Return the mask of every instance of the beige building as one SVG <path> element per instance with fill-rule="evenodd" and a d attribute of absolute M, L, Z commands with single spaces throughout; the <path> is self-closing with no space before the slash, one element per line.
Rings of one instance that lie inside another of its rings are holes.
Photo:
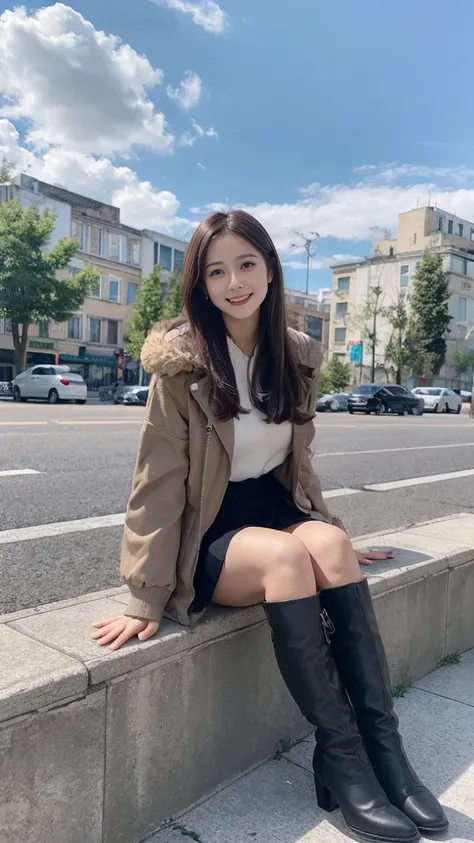
<path fill-rule="evenodd" d="M 72 192 L 60 186 L 45 183 L 25 174 L 19 174 L 8 185 L 0 185 L 0 202 L 18 198 L 24 207 L 35 202 L 42 212 L 47 209 L 57 214 L 57 219 L 51 246 L 62 237 L 74 237 L 80 246 L 67 271 L 71 275 L 81 271 L 88 264 L 95 268 L 100 277 L 97 287 L 67 323 L 45 323 L 30 326 L 27 351 L 27 364 L 48 363 L 65 363 L 84 377 L 91 390 L 111 384 L 125 370 L 125 377 L 135 378 L 136 361 L 125 362 L 123 354 L 124 338 L 142 275 L 146 277 L 159 262 L 163 267 L 164 293 L 171 272 L 179 270 L 182 264 L 186 243 L 151 230 L 140 231 L 120 223 L 120 208 Z M 12 337 L 8 321 L 0 319 L 0 381 L 14 377 Z"/>
<path fill-rule="evenodd" d="M 286 289 L 285 294 L 289 326 L 294 328 L 307 334 L 322 343 L 324 351 L 327 351 L 329 338 L 329 313 L 327 307 L 323 310 L 324 305 L 318 293 L 306 293 L 296 290 L 292 290 Z"/>
<path fill-rule="evenodd" d="M 374 295 L 374 288 L 380 288 L 379 307 L 384 309 L 397 302 L 400 295 L 409 294 L 418 264 L 426 250 L 442 256 L 444 268 L 448 275 L 450 295 L 451 332 L 446 336 L 448 346 L 446 362 L 438 376 L 430 381 L 435 386 L 459 386 L 452 364 L 452 354 L 459 348 L 474 348 L 474 337 L 467 338 L 474 319 L 474 223 L 433 207 L 425 207 L 399 214 L 397 237 L 374 243 L 374 253 L 371 257 L 333 267 L 333 291 L 330 319 L 329 358 L 337 357 L 346 363 L 350 361 L 352 345 L 365 342 L 361 366 L 354 364 L 353 382 L 370 381 L 372 377 L 372 353 L 364 334 L 373 327 L 364 318 L 365 305 Z M 393 373 L 387 365 L 385 351 L 392 333 L 391 325 L 382 314 L 377 319 L 375 365 L 375 380 L 383 382 L 392 379 Z M 471 376 L 467 373 L 464 386 L 470 388 Z"/>

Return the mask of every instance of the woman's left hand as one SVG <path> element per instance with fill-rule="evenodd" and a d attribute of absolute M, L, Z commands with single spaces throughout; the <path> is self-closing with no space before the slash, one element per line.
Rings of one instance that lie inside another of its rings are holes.
<path fill-rule="evenodd" d="M 378 561 L 389 560 L 394 559 L 394 552 L 383 552 L 368 550 L 364 550 L 362 551 L 355 551 L 356 556 L 360 565 L 372 565 L 374 561 Z"/>

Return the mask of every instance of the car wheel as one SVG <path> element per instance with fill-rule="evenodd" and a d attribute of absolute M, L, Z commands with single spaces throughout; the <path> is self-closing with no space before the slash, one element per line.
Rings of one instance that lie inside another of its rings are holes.
<path fill-rule="evenodd" d="M 411 413 L 415 416 L 422 416 L 424 412 L 424 411 L 422 408 L 418 407 L 413 407 Z"/>
<path fill-rule="evenodd" d="M 21 393 L 19 387 L 15 385 L 12 391 L 13 399 L 16 403 L 17 402 L 21 401 Z"/>
<path fill-rule="evenodd" d="M 83 405 L 86 404 L 87 399 L 78 399 L 74 402 L 79 405 Z"/>
<path fill-rule="evenodd" d="M 443 411 L 445 414 L 449 414 L 450 411 L 448 403 L 446 403 Z"/>
<path fill-rule="evenodd" d="M 363 411 L 366 413 L 364 414 L 370 416 L 371 412 L 370 410 Z"/>
<path fill-rule="evenodd" d="M 455 413 L 459 415 L 461 413 L 462 405 L 460 404 L 457 409 Z"/>
<path fill-rule="evenodd" d="M 380 401 L 377 406 L 375 410 L 376 415 L 381 415 L 386 413 L 388 408 L 387 407 L 384 402 Z"/>
<path fill-rule="evenodd" d="M 348 411 L 351 416 L 354 412 L 355 411 L 351 408 L 350 407 Z"/>
<path fill-rule="evenodd" d="M 51 389 L 48 395 L 48 402 L 51 404 L 55 404 L 59 403 L 59 397 L 58 393 L 56 389 Z"/>
<path fill-rule="evenodd" d="M 433 413 L 437 413 L 438 412 L 439 404 L 436 404 L 433 409 L 432 411 Z"/>

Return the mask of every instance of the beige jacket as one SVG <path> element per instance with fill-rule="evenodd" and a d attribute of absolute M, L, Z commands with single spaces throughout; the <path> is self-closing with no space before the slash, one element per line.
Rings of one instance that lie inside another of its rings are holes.
<path fill-rule="evenodd" d="M 130 588 L 130 598 L 125 615 L 160 621 L 164 613 L 183 624 L 193 624 L 202 613 L 189 615 L 187 610 L 194 597 L 193 581 L 201 539 L 214 520 L 220 508 L 229 480 L 233 449 L 234 423 L 216 420 L 209 403 L 210 378 L 198 368 L 190 346 L 187 325 L 169 331 L 159 323 L 148 336 L 142 351 L 142 362 L 146 371 L 153 373 L 124 529 L 120 575 Z M 338 520 L 330 516 L 323 499 L 319 480 L 312 467 L 310 445 L 314 435 L 313 421 L 293 426 L 292 450 L 285 462 L 274 471 L 275 476 L 293 495 L 296 504 L 303 512 L 316 511 L 330 522 L 342 526 Z M 314 412 L 318 377 L 322 357 L 319 344 L 308 336 L 290 329 L 291 336 L 296 345 L 299 363 L 312 370 L 311 388 L 302 406 L 305 412 Z"/>

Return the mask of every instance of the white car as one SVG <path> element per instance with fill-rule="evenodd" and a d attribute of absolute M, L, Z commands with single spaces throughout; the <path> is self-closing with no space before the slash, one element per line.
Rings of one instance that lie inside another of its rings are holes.
<path fill-rule="evenodd" d="M 56 365 L 39 365 L 28 369 L 12 380 L 12 393 L 14 401 L 25 401 L 29 399 L 43 399 L 53 404 L 63 401 L 74 401 L 78 404 L 85 404 L 87 400 L 87 387 L 82 377 L 78 374 L 72 373 L 68 366 Z"/>
<path fill-rule="evenodd" d="M 419 387 L 412 389 L 413 394 L 423 398 L 426 412 L 430 412 L 447 413 L 454 412 L 460 415 L 462 407 L 462 398 L 452 390 L 446 388 L 432 387 Z"/>

